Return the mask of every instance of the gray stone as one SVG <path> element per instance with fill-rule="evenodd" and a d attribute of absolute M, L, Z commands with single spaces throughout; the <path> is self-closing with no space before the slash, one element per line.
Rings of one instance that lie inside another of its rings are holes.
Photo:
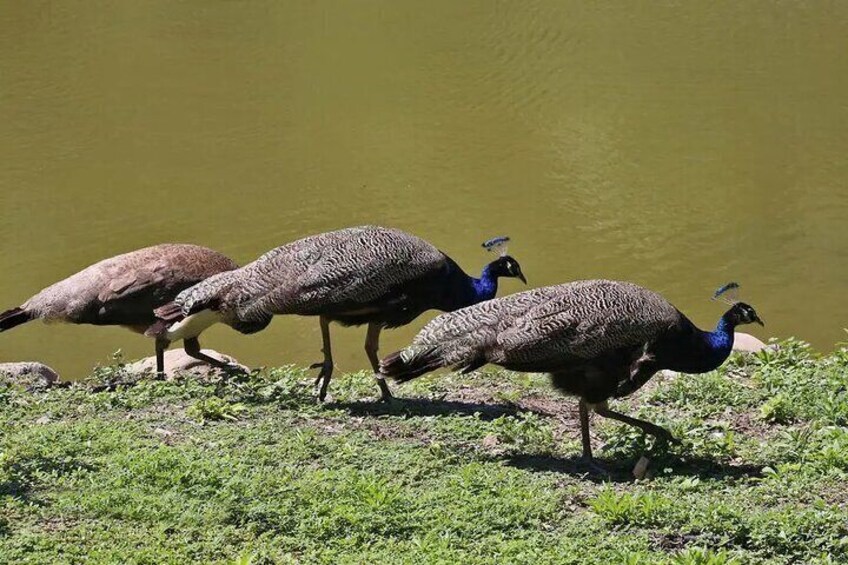
<path fill-rule="evenodd" d="M 165 352 L 164 358 L 165 378 L 170 381 L 179 375 L 188 375 L 198 377 L 205 377 L 219 374 L 220 370 L 200 360 L 194 358 L 185 353 L 183 349 L 173 349 Z M 147 374 L 154 377 L 156 369 L 156 359 L 154 355 L 125 365 L 125 369 L 128 373 L 140 375 Z M 248 368 L 240 364 L 236 359 L 209 349 L 202 349 L 203 354 L 227 363 L 246 372 Z"/>
<path fill-rule="evenodd" d="M 59 380 L 59 376 L 57 372 L 48 366 L 38 362 L 17 362 L 13 363 L 6 363 L 0 364 L 0 381 L 5 381 L 10 383 L 15 386 L 20 386 L 26 388 L 45 388 L 51 386 Z"/>
<path fill-rule="evenodd" d="M 733 350 L 740 352 L 755 353 L 770 347 L 770 346 L 754 336 L 746 333 L 737 332 L 735 333 Z"/>

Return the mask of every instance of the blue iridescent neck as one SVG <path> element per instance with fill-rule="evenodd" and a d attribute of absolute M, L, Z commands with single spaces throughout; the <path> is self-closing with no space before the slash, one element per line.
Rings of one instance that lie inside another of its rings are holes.
<path fill-rule="evenodd" d="M 480 278 L 471 278 L 471 286 L 473 291 L 475 302 L 480 302 L 492 299 L 497 295 L 498 278 L 491 273 L 490 265 L 486 265 L 483 269 Z"/>
<path fill-rule="evenodd" d="M 734 332 L 735 324 L 724 316 L 722 316 L 713 332 L 704 332 L 705 339 L 709 352 L 708 356 L 709 360 L 709 364 L 714 365 L 709 370 L 715 369 L 725 361 L 730 354 L 732 350 L 734 339 Z"/>

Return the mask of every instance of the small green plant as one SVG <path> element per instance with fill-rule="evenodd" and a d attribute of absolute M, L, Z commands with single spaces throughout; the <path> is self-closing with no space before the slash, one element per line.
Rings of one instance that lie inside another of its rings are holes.
<path fill-rule="evenodd" d="M 254 565 L 254 559 L 255 555 L 254 553 L 245 551 L 231 561 L 231 565 Z"/>
<path fill-rule="evenodd" d="M 517 416 L 501 416 L 492 422 L 495 429 L 499 444 L 514 451 L 529 453 L 548 453 L 553 447 L 553 432 L 546 420 L 534 413 L 522 413 Z"/>
<path fill-rule="evenodd" d="M 781 393 L 774 396 L 767 401 L 760 407 L 760 417 L 764 420 L 771 423 L 786 424 L 795 420 L 795 412 L 792 404 L 789 400 L 786 395 Z"/>
<path fill-rule="evenodd" d="M 237 403 L 232 403 L 218 397 L 212 397 L 200 399 L 187 409 L 186 414 L 191 418 L 201 423 L 208 421 L 225 420 L 236 421 L 247 409 L 243 404 Z"/>
<path fill-rule="evenodd" d="M 691 547 L 675 555 L 670 562 L 674 565 L 742 565 L 741 561 L 733 557 L 726 551 L 713 552 L 712 550 L 698 547 Z"/>
<path fill-rule="evenodd" d="M 88 386 L 49 389 L 32 394 L 16 386 L 4 391 L 0 421 L 0 554 L 3 562 L 53 564 L 85 559 L 89 563 L 221 563 L 259 565 L 282 563 L 526 563 L 707 565 L 801 563 L 816 565 L 848 564 L 848 515 L 845 485 L 848 472 L 847 352 L 819 357 L 801 344 L 792 343 L 761 357 L 735 358 L 727 368 L 702 377 L 660 378 L 638 394 L 615 402 L 613 408 L 669 428 L 685 445 L 664 451 L 638 429 L 601 418 L 593 418 L 594 446 L 615 484 L 590 475 L 580 463 L 579 422 L 567 413 L 502 415 L 503 399 L 519 405 L 550 391 L 546 377 L 494 372 L 434 377 L 398 395 L 445 398 L 445 410 L 421 400 L 374 408 L 372 375 L 355 374 L 351 384 L 333 389 L 345 400 L 330 406 L 315 403 L 309 370 L 289 367 L 257 371 L 244 378 L 215 382 L 198 380 L 148 381 L 93 394 Z M 780 425 L 765 425 L 759 409 L 777 396 L 792 400 L 793 417 Z M 651 447 L 652 478 L 632 482 L 628 472 L 646 447 Z M 496 404 L 495 409 L 453 410 L 452 400 L 468 400 L 469 387 L 480 404 Z"/>
<path fill-rule="evenodd" d="M 630 493 L 617 493 L 612 488 L 606 487 L 599 492 L 597 496 L 589 501 L 590 507 L 610 524 L 638 526 L 648 526 L 661 523 L 668 513 L 671 506 L 671 501 L 659 494 L 649 491 Z"/>

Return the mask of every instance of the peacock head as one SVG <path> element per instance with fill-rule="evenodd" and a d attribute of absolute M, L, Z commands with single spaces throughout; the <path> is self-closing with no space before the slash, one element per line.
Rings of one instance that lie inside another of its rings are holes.
<path fill-rule="evenodd" d="M 491 275 L 495 277 L 506 277 L 517 278 L 527 285 L 527 281 L 521 270 L 520 264 L 512 257 L 508 255 L 505 255 L 500 257 L 496 260 L 489 264 L 488 270 Z"/>
<path fill-rule="evenodd" d="M 764 324 L 752 306 L 742 302 L 736 302 L 724 316 L 726 320 L 735 326 L 744 324 L 757 323 L 762 326 L 764 326 Z"/>
<path fill-rule="evenodd" d="M 512 257 L 507 254 L 507 245 L 510 240 L 509 236 L 500 236 L 489 239 L 481 245 L 486 251 L 499 254 L 499 258 L 490 263 L 487 268 L 489 274 L 494 277 L 503 277 L 518 278 L 527 285 L 526 279 L 521 270 L 520 264 Z"/>
<path fill-rule="evenodd" d="M 721 300 L 732 307 L 725 314 L 722 318 L 733 326 L 754 323 L 764 326 L 764 324 L 752 306 L 740 301 L 738 297 L 739 284 L 735 282 L 731 282 L 717 289 L 713 296 L 713 300 Z"/>

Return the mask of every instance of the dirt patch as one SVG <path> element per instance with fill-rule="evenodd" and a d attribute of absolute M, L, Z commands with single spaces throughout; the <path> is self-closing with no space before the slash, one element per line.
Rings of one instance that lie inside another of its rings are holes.
<path fill-rule="evenodd" d="M 296 421 L 298 425 L 315 429 L 324 434 L 333 435 L 339 435 L 353 431 L 361 431 L 367 433 L 376 440 L 406 440 L 424 444 L 428 443 L 432 440 L 432 436 L 426 432 L 419 429 L 413 429 L 385 418 L 372 418 L 359 416 L 361 417 L 346 417 L 342 419 L 316 417 L 300 418 Z"/>
<path fill-rule="evenodd" d="M 848 490 L 840 482 L 823 487 L 819 493 L 824 501 L 829 504 L 844 510 L 848 511 Z"/>
<path fill-rule="evenodd" d="M 694 534 L 666 533 L 651 532 L 649 535 L 652 549 L 664 551 L 679 551 L 698 541 L 698 536 Z"/>
<path fill-rule="evenodd" d="M 537 414 L 551 417 L 564 418 L 568 420 L 577 419 L 578 407 L 576 399 L 565 397 L 552 397 L 539 394 L 533 394 L 523 397 L 516 401 L 514 404 L 523 410 L 533 412 Z"/>
<path fill-rule="evenodd" d="M 774 431 L 772 427 L 755 415 L 747 412 L 742 412 L 732 414 L 732 429 L 736 432 L 747 437 L 765 439 L 773 435 Z"/>
<path fill-rule="evenodd" d="M 49 517 L 38 522 L 37 527 L 44 532 L 53 533 L 62 532 L 72 528 L 79 522 L 68 518 L 58 516 L 56 517 Z"/>

